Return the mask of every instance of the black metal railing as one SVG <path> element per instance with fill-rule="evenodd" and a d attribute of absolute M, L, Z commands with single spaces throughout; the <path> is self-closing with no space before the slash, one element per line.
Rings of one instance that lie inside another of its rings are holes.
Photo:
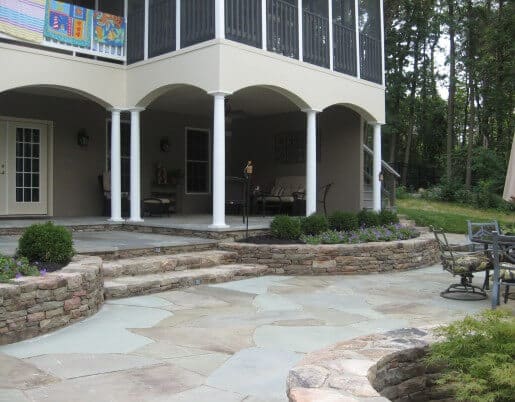
<path fill-rule="evenodd" d="M 319 15 L 308 11 L 303 11 L 303 61 L 323 67 L 329 67 L 329 19 Z"/>
<path fill-rule="evenodd" d="M 282 0 L 267 0 L 267 50 L 289 57 L 298 58 L 298 39 L 299 35 L 298 24 L 298 11 L 297 6 L 286 1 Z"/>
<path fill-rule="evenodd" d="M 357 75 L 357 65 L 356 60 L 357 56 L 356 49 L 356 32 L 355 28 L 346 26 L 338 23 L 333 23 L 333 38 L 334 62 L 333 69 L 336 71 L 355 76 Z"/>
<path fill-rule="evenodd" d="M 181 48 L 212 39 L 215 37 L 215 27 L 214 0 L 188 0 L 181 2 Z"/>
<path fill-rule="evenodd" d="M 145 13 L 144 2 L 130 2 L 128 9 L 127 36 L 127 63 L 130 64 L 144 59 L 144 47 L 145 27 L 144 29 L 145 21 Z"/>
<path fill-rule="evenodd" d="M 261 19 L 261 0 L 225 0 L 225 32 L 226 38 L 252 46 L 261 47 L 262 40 Z"/>
<path fill-rule="evenodd" d="M 176 0 L 150 0 L 149 3 L 149 50 L 148 48 L 149 57 L 152 57 L 169 52 L 174 51 L 176 47 Z"/>
<path fill-rule="evenodd" d="M 360 36 L 360 72 L 361 78 L 377 83 L 381 84 L 382 80 L 381 41 L 368 35 L 361 33 Z"/>

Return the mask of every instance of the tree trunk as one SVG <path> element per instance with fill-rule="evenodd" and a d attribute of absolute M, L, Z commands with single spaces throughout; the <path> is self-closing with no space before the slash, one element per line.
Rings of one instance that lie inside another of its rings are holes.
<path fill-rule="evenodd" d="M 456 79 L 455 52 L 455 43 L 454 0 L 448 0 L 449 28 L 449 43 L 450 47 L 449 54 L 450 69 L 449 80 L 448 114 L 447 129 L 446 163 L 446 174 L 447 178 L 452 178 L 452 154 L 454 131 L 455 107 Z"/>

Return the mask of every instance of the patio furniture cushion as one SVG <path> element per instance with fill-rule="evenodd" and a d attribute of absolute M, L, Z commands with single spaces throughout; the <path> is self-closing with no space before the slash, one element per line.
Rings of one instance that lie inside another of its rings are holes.
<path fill-rule="evenodd" d="M 150 199 L 146 199 L 142 202 L 146 203 L 151 204 L 170 204 L 172 200 L 168 198 L 148 198 Z"/>
<path fill-rule="evenodd" d="M 450 257 L 442 256 L 442 263 L 445 269 L 449 270 L 455 274 L 464 274 L 492 269 L 492 264 L 489 258 L 483 253 L 473 254 L 469 254 L 465 255 L 460 253 L 454 256 L 454 260 Z"/>
<path fill-rule="evenodd" d="M 500 276 L 499 274 L 500 279 L 504 282 L 515 282 L 515 264 L 503 263 L 501 263 L 500 266 Z"/>

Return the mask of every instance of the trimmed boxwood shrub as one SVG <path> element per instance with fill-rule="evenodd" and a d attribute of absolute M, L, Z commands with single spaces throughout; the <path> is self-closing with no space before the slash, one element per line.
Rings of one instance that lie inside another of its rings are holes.
<path fill-rule="evenodd" d="M 65 264 L 69 262 L 74 255 L 72 235 L 70 231 L 63 227 L 54 225 L 51 221 L 43 224 L 35 224 L 26 229 L 19 241 L 17 254 L 21 257 L 26 257 L 29 261 L 33 261 L 56 264 Z"/>
<path fill-rule="evenodd" d="M 272 236 L 278 239 L 287 240 L 296 240 L 300 238 L 301 234 L 301 224 L 299 218 L 284 215 L 280 215 L 275 217 L 271 223 L 271 232 Z"/>
<path fill-rule="evenodd" d="M 354 213 L 348 212 L 337 211 L 333 213 L 328 217 L 329 226 L 331 230 L 340 231 L 350 231 L 355 230 L 359 228 L 358 216 Z"/>
<path fill-rule="evenodd" d="M 399 219 L 396 212 L 388 210 L 381 210 L 379 214 L 380 225 L 386 225 L 399 223 Z"/>
<path fill-rule="evenodd" d="M 302 234 L 307 235 L 317 235 L 323 233 L 329 229 L 329 224 L 327 219 L 324 215 L 320 214 L 315 214 L 301 219 L 301 226 Z"/>
<path fill-rule="evenodd" d="M 373 227 L 380 226 L 380 218 L 378 213 L 374 211 L 362 210 L 357 214 L 359 226 L 362 227 Z"/>

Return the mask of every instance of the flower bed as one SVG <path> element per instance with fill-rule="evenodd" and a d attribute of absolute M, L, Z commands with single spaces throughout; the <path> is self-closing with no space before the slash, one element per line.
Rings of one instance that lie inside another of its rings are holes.
<path fill-rule="evenodd" d="M 304 244 L 276 244 L 272 245 L 264 244 L 240 243 L 232 242 L 219 244 L 219 248 L 238 253 L 238 263 L 255 263 L 267 265 L 277 274 L 337 274 L 379 272 L 402 270 L 434 264 L 440 259 L 436 242 L 430 233 L 422 233 L 418 238 L 406 240 L 357 244 L 312 245 Z"/>
<path fill-rule="evenodd" d="M 103 302 L 103 283 L 101 271 L 102 259 L 95 257 L 76 256 L 63 270 L 39 276 L 25 276 L 12 280 L 8 283 L 0 283 L 0 344 L 10 343 L 34 337 L 67 325 L 95 313 Z"/>

